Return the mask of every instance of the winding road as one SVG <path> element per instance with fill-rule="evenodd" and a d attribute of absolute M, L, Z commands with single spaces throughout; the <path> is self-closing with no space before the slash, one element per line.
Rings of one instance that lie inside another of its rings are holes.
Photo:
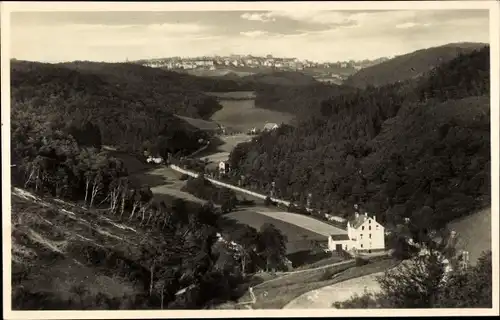
<path fill-rule="evenodd" d="M 340 282 L 330 286 L 325 287 L 305 293 L 288 303 L 283 309 L 303 309 L 326 308 L 333 308 L 332 305 L 335 302 L 339 302 L 347 300 L 355 294 L 361 295 L 364 294 L 365 290 L 369 292 L 380 292 L 380 287 L 377 281 L 377 277 L 383 275 L 385 272 L 380 272 Z"/>

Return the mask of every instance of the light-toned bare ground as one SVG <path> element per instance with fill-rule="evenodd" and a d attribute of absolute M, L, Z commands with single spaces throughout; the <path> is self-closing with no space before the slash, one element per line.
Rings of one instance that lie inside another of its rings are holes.
<path fill-rule="evenodd" d="M 230 152 L 219 152 L 206 156 L 200 158 L 201 160 L 205 160 L 205 159 L 211 163 L 211 162 L 216 163 L 218 163 L 222 161 L 227 161 L 229 157 Z"/>
<path fill-rule="evenodd" d="M 365 291 L 372 292 L 380 292 L 380 287 L 376 279 L 379 276 L 383 275 L 385 273 L 381 272 L 341 282 L 333 285 L 310 291 L 293 300 L 284 307 L 284 309 L 301 309 L 324 308 L 331 308 L 334 302 L 347 300 L 355 294 L 362 295 Z"/>
<path fill-rule="evenodd" d="M 491 236 L 492 232 L 491 219 L 491 208 L 487 208 L 471 215 L 451 222 L 448 226 L 450 229 L 455 230 L 458 234 L 464 250 L 468 251 L 471 264 L 475 264 L 482 251 L 491 250 Z"/>
<path fill-rule="evenodd" d="M 168 167 L 158 167 L 147 172 L 148 175 L 161 177 L 165 180 L 163 184 L 151 187 L 151 191 L 156 195 L 160 195 L 163 194 L 199 203 L 204 203 L 207 202 L 194 196 L 186 192 L 181 191 L 181 189 L 185 184 L 186 182 L 179 179 L 181 175 L 177 172 L 173 170 Z"/>
<path fill-rule="evenodd" d="M 223 145 L 217 147 L 217 152 L 206 156 L 201 157 L 200 159 L 205 160 L 205 159 L 211 162 L 217 163 L 221 161 L 227 161 L 229 157 L 230 152 L 240 143 L 251 141 L 253 136 L 243 133 L 241 134 L 230 135 L 219 137 L 224 143 Z"/>

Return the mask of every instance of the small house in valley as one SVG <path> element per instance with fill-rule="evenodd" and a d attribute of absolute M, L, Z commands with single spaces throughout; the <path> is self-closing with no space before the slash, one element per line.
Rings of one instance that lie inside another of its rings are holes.
<path fill-rule="evenodd" d="M 164 159 L 161 157 L 157 157 L 149 156 L 146 161 L 148 162 L 146 163 L 149 163 L 160 164 L 164 162 Z"/>
<path fill-rule="evenodd" d="M 271 131 L 277 129 L 279 126 L 275 123 L 266 123 L 263 128 L 263 131 Z"/>
<path fill-rule="evenodd" d="M 381 224 L 377 222 L 375 216 L 371 217 L 366 213 L 363 215 L 356 213 L 353 219 L 347 221 L 346 234 L 341 234 L 331 235 L 328 240 L 329 244 L 329 249 L 332 251 L 364 251 L 369 252 L 383 250 L 385 249 L 385 237 L 384 228 Z"/>
<path fill-rule="evenodd" d="M 230 165 L 228 161 L 222 161 L 220 162 L 219 163 L 219 172 L 223 174 L 225 174 L 229 173 L 230 169 Z"/>

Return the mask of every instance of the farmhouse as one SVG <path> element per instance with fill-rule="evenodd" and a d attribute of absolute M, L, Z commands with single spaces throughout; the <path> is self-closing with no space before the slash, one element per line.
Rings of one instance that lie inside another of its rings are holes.
<path fill-rule="evenodd" d="M 229 173 L 230 169 L 230 166 L 228 162 L 226 161 L 220 161 L 219 164 L 219 169 L 220 173 L 225 173 L 223 174 Z"/>
<path fill-rule="evenodd" d="M 331 235 L 328 240 L 328 246 L 330 251 L 365 251 L 370 252 L 385 249 L 384 227 L 379 223 L 376 220 L 375 216 L 369 217 L 366 212 L 363 216 L 356 212 L 354 219 L 347 222 L 347 234 L 338 235 L 340 234 Z"/>
<path fill-rule="evenodd" d="M 279 126 L 275 123 L 266 123 L 263 128 L 263 131 L 271 131 L 277 129 Z"/>
<path fill-rule="evenodd" d="M 146 163 L 152 163 L 159 164 L 163 163 L 164 159 L 161 157 L 155 157 L 149 156 L 146 161 L 148 162 Z"/>

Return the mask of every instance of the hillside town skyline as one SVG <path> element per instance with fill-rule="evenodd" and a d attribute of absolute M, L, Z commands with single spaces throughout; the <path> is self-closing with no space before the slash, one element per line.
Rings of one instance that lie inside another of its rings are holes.
<path fill-rule="evenodd" d="M 344 68 L 352 68 L 356 70 L 376 64 L 390 59 L 392 57 L 382 57 L 375 59 L 367 59 L 359 60 L 349 59 L 337 61 L 331 61 L 321 62 L 293 57 L 281 57 L 270 54 L 264 56 L 251 54 L 232 54 L 228 55 L 208 55 L 189 57 L 174 56 L 170 57 L 142 59 L 138 60 L 130 61 L 126 58 L 126 62 L 131 62 L 154 67 L 161 67 L 169 69 L 190 69 L 203 68 L 230 67 L 239 68 L 237 67 L 264 68 L 288 69 L 302 70 L 306 68 L 329 68 L 333 67 Z"/>

